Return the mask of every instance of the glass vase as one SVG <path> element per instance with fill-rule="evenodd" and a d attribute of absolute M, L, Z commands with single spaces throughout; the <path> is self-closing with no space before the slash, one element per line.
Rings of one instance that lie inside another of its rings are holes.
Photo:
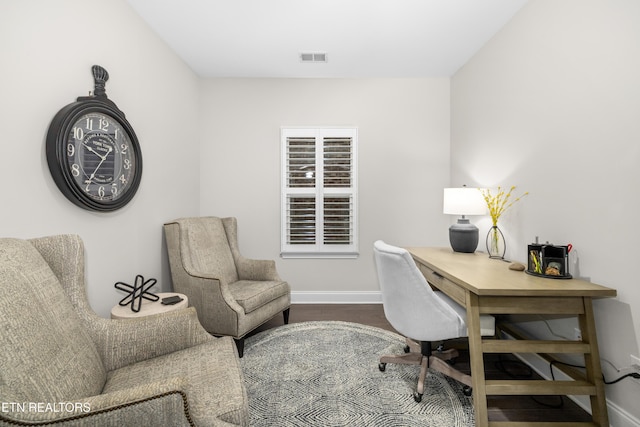
<path fill-rule="evenodd" d="M 490 258 L 499 259 L 503 259 L 506 252 L 506 245 L 503 233 L 501 231 L 497 225 L 495 225 L 490 228 L 486 238 L 486 244 L 487 252 Z"/>

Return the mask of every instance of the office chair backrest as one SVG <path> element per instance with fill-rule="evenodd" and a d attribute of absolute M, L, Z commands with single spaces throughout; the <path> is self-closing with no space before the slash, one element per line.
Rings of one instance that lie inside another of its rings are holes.
<path fill-rule="evenodd" d="M 379 284 L 381 290 L 384 310 L 386 318 L 397 331 L 410 338 L 421 341 L 438 341 L 460 336 L 460 330 L 465 330 L 466 326 L 455 311 L 432 290 L 407 250 L 387 244 L 379 240 L 374 243 L 374 256 Z"/>

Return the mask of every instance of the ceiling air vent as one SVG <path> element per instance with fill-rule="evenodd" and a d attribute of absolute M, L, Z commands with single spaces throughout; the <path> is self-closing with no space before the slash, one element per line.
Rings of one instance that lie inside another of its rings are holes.
<path fill-rule="evenodd" d="M 327 61 L 327 54 L 325 53 L 302 53 L 301 52 L 300 57 L 301 62 L 305 63 L 309 63 L 313 62 L 318 63 L 326 63 Z"/>

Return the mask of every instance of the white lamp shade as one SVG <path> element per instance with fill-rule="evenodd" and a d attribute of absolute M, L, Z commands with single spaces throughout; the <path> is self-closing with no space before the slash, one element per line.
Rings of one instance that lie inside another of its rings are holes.
<path fill-rule="evenodd" d="M 443 214 L 464 215 L 485 215 L 489 212 L 486 203 L 480 190 L 476 188 L 471 188 L 464 187 L 460 188 L 444 188 L 443 209 Z"/>

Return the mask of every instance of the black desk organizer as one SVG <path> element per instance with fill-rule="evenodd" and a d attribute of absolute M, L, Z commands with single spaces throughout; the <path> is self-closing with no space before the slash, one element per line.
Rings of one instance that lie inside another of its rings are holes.
<path fill-rule="evenodd" d="M 525 272 L 531 275 L 555 279 L 569 279 L 573 277 L 569 273 L 569 264 L 568 260 L 569 246 L 560 246 L 548 244 L 530 244 L 528 247 L 528 267 Z"/>

